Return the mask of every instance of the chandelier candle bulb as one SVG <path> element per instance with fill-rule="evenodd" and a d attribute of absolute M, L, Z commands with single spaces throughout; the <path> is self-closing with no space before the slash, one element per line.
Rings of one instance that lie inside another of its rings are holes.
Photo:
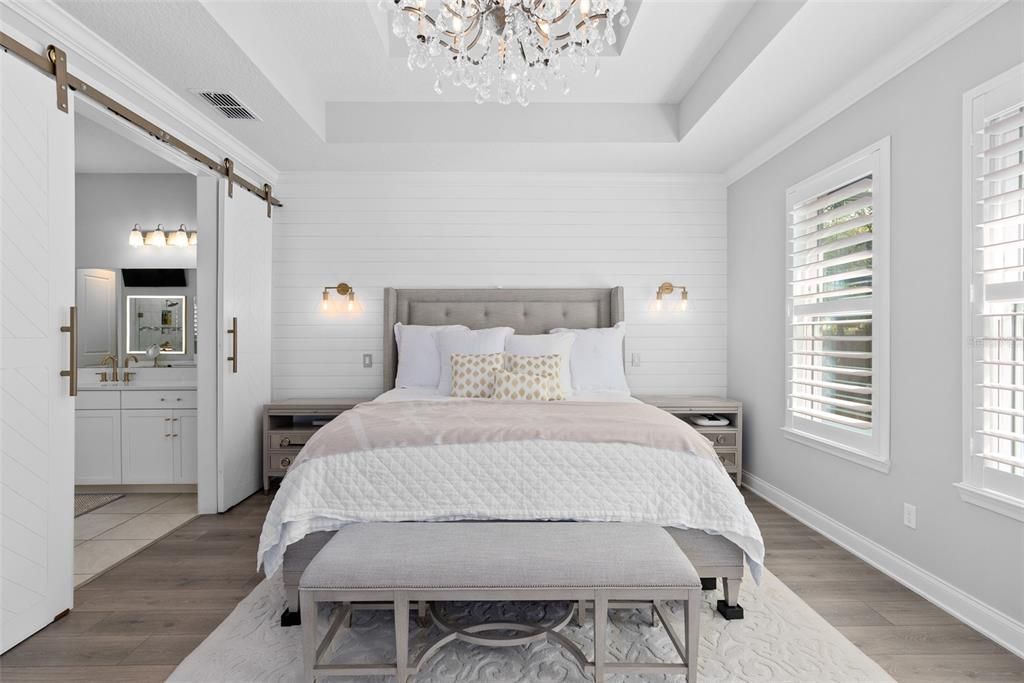
<path fill-rule="evenodd" d="M 506 104 L 514 100 L 527 107 L 536 89 L 559 85 L 564 93 L 569 92 L 566 74 L 572 67 L 584 73 L 599 73 L 597 61 L 605 46 L 616 43 L 614 19 L 624 26 L 629 22 L 624 0 L 463 0 L 439 3 L 429 10 L 427 0 L 392 0 L 394 35 L 405 39 L 409 52 L 407 63 L 410 69 L 431 69 L 435 77 L 434 91 L 441 95 L 445 83 L 469 88 L 477 102 L 496 101 Z"/>

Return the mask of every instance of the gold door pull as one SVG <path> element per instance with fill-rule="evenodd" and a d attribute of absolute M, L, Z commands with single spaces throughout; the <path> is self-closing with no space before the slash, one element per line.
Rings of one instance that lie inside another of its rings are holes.
<path fill-rule="evenodd" d="M 60 331 L 69 334 L 69 369 L 60 371 L 60 377 L 69 377 L 69 396 L 73 397 L 77 396 L 78 390 L 77 335 L 77 307 L 71 306 L 69 310 L 69 324 L 60 327 Z"/>
<path fill-rule="evenodd" d="M 226 331 L 228 334 L 232 335 L 232 355 L 226 359 L 231 362 L 233 375 L 238 373 L 238 334 L 237 317 L 232 317 L 232 327 Z"/>

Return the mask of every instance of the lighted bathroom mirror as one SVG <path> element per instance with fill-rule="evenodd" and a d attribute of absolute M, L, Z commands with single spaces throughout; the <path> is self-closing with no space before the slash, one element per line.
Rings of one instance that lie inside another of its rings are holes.
<path fill-rule="evenodd" d="M 186 353 L 186 326 L 187 316 L 185 296 L 150 295 L 127 295 L 126 300 L 126 346 L 128 354 L 145 354 L 148 349 L 156 345 L 160 355 L 182 355 Z"/>

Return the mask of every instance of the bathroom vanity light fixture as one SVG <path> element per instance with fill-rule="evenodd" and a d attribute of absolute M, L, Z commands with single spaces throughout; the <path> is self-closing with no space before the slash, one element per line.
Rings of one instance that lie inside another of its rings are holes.
<path fill-rule="evenodd" d="M 144 233 L 139 223 L 135 224 L 129 235 L 129 245 L 133 247 L 152 246 L 156 247 L 173 246 L 182 248 L 191 246 L 195 247 L 198 243 L 197 231 L 189 232 L 184 224 L 180 225 L 178 229 L 169 234 L 163 230 L 162 224 L 158 224 L 157 229 Z"/>
<path fill-rule="evenodd" d="M 676 289 L 680 289 L 680 299 L 677 311 L 687 311 L 688 305 L 688 291 L 686 287 L 682 285 L 674 285 L 669 282 L 664 282 L 657 288 L 656 301 L 656 310 L 660 312 L 663 308 L 663 301 L 664 297 L 673 294 Z"/>
<path fill-rule="evenodd" d="M 352 313 L 357 311 L 357 306 L 355 298 L 354 289 L 347 283 L 342 282 L 336 285 L 328 286 L 324 287 L 322 295 L 321 310 L 328 313 L 332 307 L 332 303 L 330 297 L 330 291 L 335 291 L 342 297 L 347 299 L 346 308 L 346 312 Z"/>

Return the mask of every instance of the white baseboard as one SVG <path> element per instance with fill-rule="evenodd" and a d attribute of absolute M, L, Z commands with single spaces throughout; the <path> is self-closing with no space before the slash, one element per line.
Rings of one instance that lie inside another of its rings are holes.
<path fill-rule="evenodd" d="M 744 485 L 752 492 L 831 540 L 924 598 L 1020 657 L 1024 657 L 1024 623 L 1016 620 L 891 551 L 749 472 L 744 472 Z"/>

